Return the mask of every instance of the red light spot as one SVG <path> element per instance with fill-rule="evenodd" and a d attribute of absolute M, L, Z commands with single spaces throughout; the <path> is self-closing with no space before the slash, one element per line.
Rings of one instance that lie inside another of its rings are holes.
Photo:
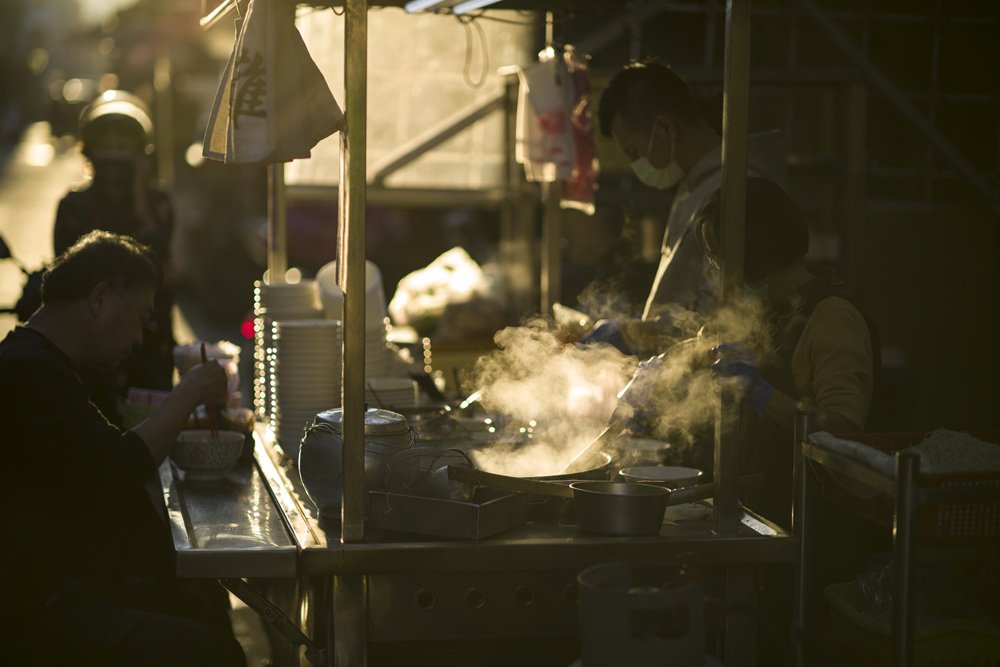
<path fill-rule="evenodd" d="M 241 333 L 245 339 L 253 339 L 255 333 L 254 324 L 252 320 L 247 320 L 242 323 L 241 328 Z"/>

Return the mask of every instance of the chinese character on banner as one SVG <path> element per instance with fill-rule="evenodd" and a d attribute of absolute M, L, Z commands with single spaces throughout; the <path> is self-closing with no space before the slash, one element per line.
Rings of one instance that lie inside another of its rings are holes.
<path fill-rule="evenodd" d="M 322 139 L 343 128 L 344 117 L 323 76 L 309 54 L 289 12 L 276 10 L 276 0 L 251 0 L 244 15 L 236 20 L 236 44 L 224 71 L 206 130 L 203 149 L 204 156 L 231 164 L 263 163 L 270 164 L 309 157 L 312 148 Z"/>

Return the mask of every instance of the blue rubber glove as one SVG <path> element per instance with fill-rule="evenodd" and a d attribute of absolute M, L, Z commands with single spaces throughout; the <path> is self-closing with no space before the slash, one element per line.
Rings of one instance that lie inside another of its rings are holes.
<path fill-rule="evenodd" d="M 756 414 L 762 415 L 766 405 L 773 391 L 773 387 L 761 376 L 755 354 L 743 342 L 722 344 L 712 349 L 717 358 L 710 368 L 718 378 L 738 378 L 745 389 L 743 399 Z"/>
<path fill-rule="evenodd" d="M 581 341 L 581 343 L 605 343 L 614 347 L 625 354 L 629 355 L 634 354 L 633 348 L 623 340 L 621 330 L 622 324 L 622 320 L 614 320 L 607 319 L 599 321 Z"/>
<path fill-rule="evenodd" d="M 624 427 L 636 435 L 645 435 L 647 425 L 654 416 L 652 409 L 654 393 L 656 388 L 656 378 L 663 368 L 663 356 L 655 356 L 639 363 L 638 367 L 629 381 L 618 395 L 618 405 L 612 418 L 614 420 L 621 418 L 625 419 Z"/>

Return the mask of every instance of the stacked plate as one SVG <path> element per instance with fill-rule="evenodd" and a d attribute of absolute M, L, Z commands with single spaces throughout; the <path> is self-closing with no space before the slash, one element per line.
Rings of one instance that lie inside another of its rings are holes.
<path fill-rule="evenodd" d="M 270 392 L 269 378 L 272 373 L 275 351 L 271 336 L 272 322 L 322 318 L 322 309 L 320 305 L 315 281 L 304 280 L 296 283 L 269 284 L 260 280 L 254 283 L 253 297 L 255 341 L 254 356 L 254 405 L 259 418 L 266 418 L 272 413 L 273 401 Z"/>
<path fill-rule="evenodd" d="M 275 321 L 272 326 L 274 349 L 273 369 L 269 376 L 269 391 L 274 403 L 271 412 L 272 426 L 282 449 L 293 461 L 297 460 L 298 450 L 304 431 L 312 422 L 316 414 L 341 405 L 341 373 L 342 339 L 340 322 L 321 319 L 299 320 Z"/>
<path fill-rule="evenodd" d="M 415 407 L 418 397 L 418 388 L 416 382 L 409 378 L 389 377 L 366 377 L 365 400 L 369 407 L 374 407 L 392 410 Z"/>

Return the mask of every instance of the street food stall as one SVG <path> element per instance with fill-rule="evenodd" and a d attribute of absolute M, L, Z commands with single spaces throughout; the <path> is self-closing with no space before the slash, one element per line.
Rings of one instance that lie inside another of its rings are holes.
<path fill-rule="evenodd" d="M 698 569 L 724 610 L 713 626 L 717 659 L 730 667 L 755 664 L 756 627 L 749 617 L 736 611 L 754 603 L 756 569 L 765 565 L 793 566 L 798 557 L 797 540 L 776 525 L 739 506 L 735 426 L 732 419 L 719 419 L 714 454 L 714 483 L 691 502 L 667 507 L 666 519 L 645 533 L 599 534 L 584 531 L 563 511 L 538 511 L 539 496 L 496 489 L 490 497 L 421 497 L 365 488 L 372 433 L 389 437 L 394 413 L 376 415 L 376 431 L 365 401 L 365 235 L 367 104 L 367 1 L 334 3 L 344 11 L 344 111 L 340 150 L 337 280 L 343 292 L 342 406 L 318 416 L 312 428 L 335 440 L 336 502 L 323 505 L 293 458 L 266 418 L 255 425 L 253 457 L 242 462 L 219 488 L 193 484 L 168 460 L 159 470 L 173 531 L 179 576 L 217 578 L 257 611 L 313 664 L 364 665 L 380 646 L 412 643 L 487 642 L 513 638 L 570 638 L 575 647 L 582 622 L 580 571 L 612 562 L 676 572 Z M 742 223 L 746 166 L 749 29 L 749 1 L 732 0 L 727 4 L 723 153 L 723 302 L 742 291 Z M 287 268 L 283 168 L 281 163 L 269 165 L 268 269 L 271 282 L 281 282 Z M 555 202 L 558 189 L 548 189 L 546 237 L 555 248 Z M 202 24 L 211 25 L 231 14 L 238 2 L 228 0 L 206 15 Z M 594 474 L 608 479 L 610 457 L 601 466 L 568 471 L 570 479 Z M 719 414 L 734 415 L 739 406 L 720 398 Z M 549 252 L 547 286 L 559 268 Z M 534 3 L 508 2 L 510 9 L 537 9 Z M 462 438 L 452 434 L 446 443 L 461 452 Z"/>

